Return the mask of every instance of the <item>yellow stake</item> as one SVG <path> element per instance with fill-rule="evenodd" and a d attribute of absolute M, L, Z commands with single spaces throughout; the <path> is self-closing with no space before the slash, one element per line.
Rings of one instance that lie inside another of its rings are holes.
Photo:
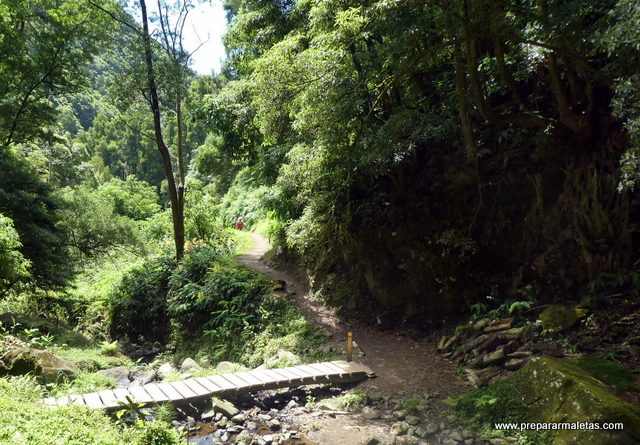
<path fill-rule="evenodd" d="M 348 362 L 352 361 L 353 351 L 352 346 L 353 340 L 353 336 L 352 332 L 348 332 L 347 337 L 347 345 L 346 352 L 347 360 Z"/>

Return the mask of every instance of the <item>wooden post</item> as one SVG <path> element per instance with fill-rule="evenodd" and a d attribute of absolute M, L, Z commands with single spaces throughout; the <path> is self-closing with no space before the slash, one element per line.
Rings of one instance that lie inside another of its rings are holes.
<path fill-rule="evenodd" d="M 347 362 L 348 362 L 352 361 L 353 351 L 352 345 L 353 343 L 353 336 L 352 332 L 348 332 L 347 337 L 346 356 Z"/>

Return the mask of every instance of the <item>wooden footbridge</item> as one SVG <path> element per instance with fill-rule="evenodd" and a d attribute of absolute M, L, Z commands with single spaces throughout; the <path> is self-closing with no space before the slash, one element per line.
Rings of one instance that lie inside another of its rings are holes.
<path fill-rule="evenodd" d="M 109 409 L 118 408 L 129 397 L 139 403 L 154 404 L 169 402 L 177 405 L 191 402 L 214 395 L 241 392 L 250 392 L 269 389 L 317 384 L 357 382 L 373 376 L 372 371 L 364 365 L 356 362 L 332 361 L 275 369 L 262 369 L 187 379 L 180 381 L 155 383 L 77 395 L 43 399 L 46 404 L 53 407 L 71 404 L 83 405 L 96 409 Z"/>

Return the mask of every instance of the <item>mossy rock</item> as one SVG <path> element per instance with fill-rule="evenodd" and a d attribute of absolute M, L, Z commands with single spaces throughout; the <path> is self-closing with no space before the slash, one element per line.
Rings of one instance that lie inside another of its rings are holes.
<path fill-rule="evenodd" d="M 76 366 L 71 362 L 59 358 L 49 352 L 31 348 L 18 348 L 8 351 L 2 358 L 2 367 L 0 373 L 6 375 L 36 375 L 44 383 L 56 382 L 64 378 L 73 378 L 77 371 Z"/>
<path fill-rule="evenodd" d="M 575 308 L 570 306 L 559 304 L 552 304 L 543 311 L 540 315 L 540 319 L 544 328 L 559 332 L 567 329 L 575 325 L 579 318 Z"/>
<path fill-rule="evenodd" d="M 600 445 L 637 445 L 640 441 L 640 408 L 625 402 L 612 393 L 606 385 L 567 360 L 545 357 L 532 358 L 518 373 L 524 388 L 524 402 L 529 408 L 530 422 L 548 423 L 553 422 L 576 422 L 599 423 L 621 423 L 625 426 L 623 431 L 583 430 L 560 430 L 552 445 L 575 445 L 579 444 Z"/>

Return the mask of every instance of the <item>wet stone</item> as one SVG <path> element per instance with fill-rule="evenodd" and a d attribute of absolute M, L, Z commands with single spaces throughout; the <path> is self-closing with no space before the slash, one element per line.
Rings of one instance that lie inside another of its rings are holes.
<path fill-rule="evenodd" d="M 416 425 L 420 423 L 421 422 L 420 418 L 419 418 L 415 416 L 409 415 L 407 416 L 406 417 L 406 422 L 410 424 L 411 425 Z"/>
<path fill-rule="evenodd" d="M 398 422 L 400 423 L 396 423 L 391 426 L 389 434 L 396 436 L 404 434 L 408 431 L 409 427 L 407 423 L 405 422 Z"/>
<path fill-rule="evenodd" d="M 371 420 L 380 418 L 380 412 L 370 407 L 364 407 L 362 411 L 362 414 L 364 418 Z"/>
<path fill-rule="evenodd" d="M 427 434 L 431 435 L 437 433 L 440 429 L 438 425 L 434 423 L 428 423 L 425 428 L 427 433 Z"/>

